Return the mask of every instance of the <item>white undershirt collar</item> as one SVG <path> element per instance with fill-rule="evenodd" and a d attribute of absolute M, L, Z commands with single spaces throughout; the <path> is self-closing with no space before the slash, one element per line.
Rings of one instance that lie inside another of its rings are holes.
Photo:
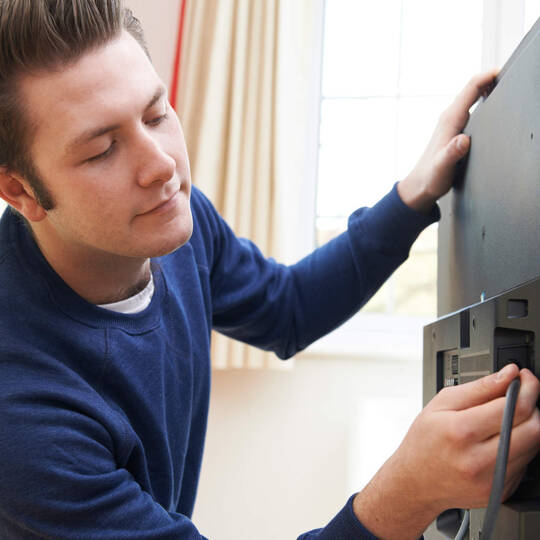
<path fill-rule="evenodd" d="M 154 291 L 154 281 L 151 271 L 150 274 L 150 278 L 149 282 L 143 290 L 133 296 L 123 300 L 116 302 L 98 305 L 99 307 L 120 313 L 127 314 L 133 314 L 141 312 L 150 304 Z"/>

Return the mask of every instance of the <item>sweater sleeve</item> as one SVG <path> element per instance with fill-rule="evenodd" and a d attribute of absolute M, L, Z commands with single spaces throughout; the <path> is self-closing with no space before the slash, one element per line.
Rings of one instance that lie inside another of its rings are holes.
<path fill-rule="evenodd" d="M 396 184 L 388 195 L 371 208 L 361 208 L 351 215 L 347 231 L 318 249 L 294 265 L 284 266 L 271 259 L 266 259 L 253 243 L 236 237 L 221 218 L 215 217 L 213 258 L 211 276 L 214 327 L 226 335 L 276 353 L 281 358 L 290 357 L 347 320 L 363 306 L 401 263 L 407 259 L 411 245 L 423 229 L 440 218 L 440 211 L 436 204 L 428 215 L 415 212 L 403 203 L 398 194 Z"/>
<path fill-rule="evenodd" d="M 122 440 L 122 433 L 112 435 L 98 418 L 98 408 L 89 406 L 89 401 L 81 390 L 73 391 L 73 385 L 63 385 L 61 394 L 54 385 L 59 374 L 50 369 L 41 374 L 43 381 L 39 391 L 10 391 L 9 377 L 16 371 L 8 372 L 8 378 L 0 386 L 4 391 L 0 404 L 0 538 L 14 540 L 56 539 L 61 540 L 205 540 L 187 516 L 167 510 L 155 501 L 149 493 L 143 490 L 123 463 L 122 450 L 113 440 Z M 21 357 L 15 360 L 20 364 L 31 363 Z M 140 456 L 132 455 L 127 460 L 141 460 Z M 6 365 L 4 357 L 0 365 Z"/>
<path fill-rule="evenodd" d="M 353 510 L 353 501 L 356 494 L 353 494 L 349 499 L 341 511 L 323 528 L 310 531 L 299 536 L 297 540 L 378 540 L 378 537 L 374 536 L 369 530 L 367 530 L 357 518 Z M 422 536 L 419 540 L 424 540 Z"/>

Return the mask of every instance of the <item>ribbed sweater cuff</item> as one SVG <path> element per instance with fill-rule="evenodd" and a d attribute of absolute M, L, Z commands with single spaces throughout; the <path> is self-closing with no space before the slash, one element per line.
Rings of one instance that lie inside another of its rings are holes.
<path fill-rule="evenodd" d="M 371 208 L 361 208 L 352 214 L 349 219 L 349 227 L 354 229 L 358 225 L 362 224 L 366 220 L 370 222 L 370 231 L 376 231 L 376 235 L 379 241 L 386 241 L 395 242 L 398 238 L 403 245 L 410 246 L 424 228 L 440 219 L 441 215 L 439 206 L 435 203 L 429 213 L 423 213 L 413 210 L 403 202 L 397 190 L 397 183 L 395 183 L 391 191 L 386 195 Z"/>
<path fill-rule="evenodd" d="M 353 509 L 353 501 L 356 495 L 354 493 L 348 500 L 346 504 L 343 508 L 321 532 L 319 536 L 317 536 L 317 540 L 380 540 L 362 525 L 356 516 Z M 419 540 L 424 540 L 422 536 Z"/>
<path fill-rule="evenodd" d="M 379 540 L 375 536 L 366 529 L 357 518 L 353 510 L 353 501 L 356 493 L 349 498 L 346 504 L 342 509 L 320 532 L 316 540 Z"/>

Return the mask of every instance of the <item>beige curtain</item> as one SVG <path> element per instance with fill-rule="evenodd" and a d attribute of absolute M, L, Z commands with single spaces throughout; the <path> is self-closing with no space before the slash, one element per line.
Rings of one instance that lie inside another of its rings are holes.
<path fill-rule="evenodd" d="M 313 53 L 320 39 L 319 12 L 313 9 L 317 1 L 309 0 L 186 0 L 178 86 L 177 110 L 185 132 L 194 183 L 209 197 L 237 235 L 252 239 L 266 255 L 290 262 L 297 219 L 306 203 L 302 198 L 302 184 L 305 180 L 306 148 L 306 131 L 308 127 L 308 107 L 313 85 Z M 291 366 L 273 355 L 214 334 L 212 342 L 213 367 L 218 368 L 285 368 Z"/>

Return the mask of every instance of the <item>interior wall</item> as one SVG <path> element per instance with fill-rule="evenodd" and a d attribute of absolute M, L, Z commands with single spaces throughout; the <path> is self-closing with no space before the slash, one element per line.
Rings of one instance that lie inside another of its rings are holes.
<path fill-rule="evenodd" d="M 419 358 L 408 361 L 392 361 L 349 358 L 322 359 L 308 356 L 298 358 L 292 371 L 214 371 L 209 426 L 198 497 L 193 520 L 204 536 L 221 540 L 295 538 L 301 533 L 325 525 L 345 503 L 349 496 L 359 490 L 397 447 L 421 407 L 421 364 Z"/>
<path fill-rule="evenodd" d="M 181 2 L 180 0 L 157 0 L 150 2 L 146 0 L 125 0 L 125 4 L 131 9 L 142 25 L 147 43 L 154 66 L 158 73 L 169 89 L 172 78 L 173 65 Z"/>

